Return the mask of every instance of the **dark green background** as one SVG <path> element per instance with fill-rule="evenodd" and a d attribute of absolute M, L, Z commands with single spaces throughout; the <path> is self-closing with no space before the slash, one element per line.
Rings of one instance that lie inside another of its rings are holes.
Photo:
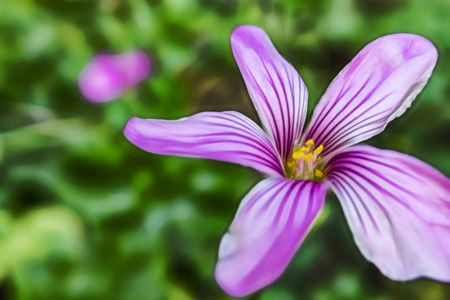
<path fill-rule="evenodd" d="M 263 177 L 255 171 L 236 165 L 199 159 L 160 156 L 143 152 L 123 137 L 123 128 L 130 117 L 174 119 L 202 111 L 238 110 L 256 120 L 256 116 L 230 49 L 229 35 L 237 25 L 254 24 L 266 30 L 279 50 L 299 71 L 309 89 L 309 113 L 336 74 L 369 42 L 382 35 L 399 32 L 410 32 L 423 35 L 434 43 L 440 55 L 434 74 L 423 92 L 404 115 L 390 123 L 385 132 L 370 140 L 369 144 L 414 155 L 449 175 L 450 124 L 450 0 L 341 0 L 279 1 L 195 0 L 127 1 L 0 0 L 0 299 L 161 299 L 176 300 L 229 298 L 216 284 L 213 274 L 220 240 L 232 219 L 241 199 Z M 364 259 L 355 245 L 336 196 L 329 196 L 320 220 L 280 280 L 247 299 L 449 299 L 449 284 L 422 279 L 404 283 L 391 281 Z M 116 53 L 136 48 L 141 48 L 151 56 L 153 67 L 150 78 L 115 101 L 104 104 L 92 104 L 83 99 L 77 88 L 77 76 L 92 55 L 103 52 Z"/>

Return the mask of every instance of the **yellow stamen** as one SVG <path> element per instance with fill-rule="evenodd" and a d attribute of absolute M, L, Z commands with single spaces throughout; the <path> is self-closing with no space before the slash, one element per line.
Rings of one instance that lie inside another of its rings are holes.
<path fill-rule="evenodd" d="M 323 177 L 324 176 L 323 172 L 318 169 L 315 170 L 315 175 L 318 177 Z"/>
<path fill-rule="evenodd" d="M 314 146 L 314 142 L 313 139 L 310 139 L 306 141 L 305 144 L 306 146 L 310 146 L 310 145 Z"/>
<path fill-rule="evenodd" d="M 296 160 L 304 157 L 306 155 L 301 151 L 297 151 L 293 153 L 292 157 Z"/>
<path fill-rule="evenodd" d="M 304 156 L 304 160 L 309 163 L 310 162 L 311 162 L 314 157 L 312 153 L 309 153 Z"/>
<path fill-rule="evenodd" d="M 302 146 L 304 147 L 301 147 L 299 151 L 306 152 L 310 152 L 310 149 L 306 147 Z"/>
<path fill-rule="evenodd" d="M 320 146 L 316 148 L 314 152 L 315 152 L 316 155 L 320 155 L 320 154 L 323 150 L 323 145 L 320 145 Z"/>

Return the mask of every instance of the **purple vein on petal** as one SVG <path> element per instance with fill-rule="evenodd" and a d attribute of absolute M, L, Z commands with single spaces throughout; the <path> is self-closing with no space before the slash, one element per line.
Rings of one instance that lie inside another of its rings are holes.
<path fill-rule="evenodd" d="M 331 148 L 335 139 L 336 135 L 342 139 L 347 136 L 351 136 L 350 133 L 355 132 L 359 129 L 368 125 L 364 123 L 373 118 L 378 117 L 378 120 L 372 121 L 373 124 L 381 121 L 383 116 L 385 116 L 389 109 L 384 110 L 375 114 L 369 115 L 367 114 L 369 111 L 377 106 L 389 96 L 390 94 L 384 96 L 378 101 L 354 117 L 350 118 L 350 115 L 354 113 L 359 109 L 363 102 L 359 103 L 355 108 L 350 110 L 347 114 L 338 121 L 337 124 L 341 123 L 344 125 L 335 127 L 329 131 L 323 130 L 320 134 L 326 132 L 322 140 L 322 141 L 316 143 L 322 144 L 326 144 L 325 150 L 323 155 L 332 153 Z M 368 116 L 362 120 L 358 120 L 364 115 Z M 334 116 L 335 117 L 343 113 L 343 109 L 339 113 Z M 356 130 L 352 127 L 360 125 Z M 370 92 L 369 98 L 375 89 Z M 351 139 L 349 138 L 344 141 L 347 142 Z M 349 127 L 352 123 L 356 123 L 354 125 Z"/>
<path fill-rule="evenodd" d="M 248 73 L 255 83 L 254 86 L 257 87 L 258 91 L 259 91 L 259 95 L 266 105 L 266 110 L 264 111 L 265 117 L 266 119 L 271 120 L 276 120 L 276 118 L 271 106 L 272 106 L 268 100 L 261 87 L 255 78 L 253 74 L 250 69 L 246 66 L 247 70 Z M 281 143 L 280 139 L 277 138 L 281 136 L 281 133 L 277 123 L 272 121 L 269 128 L 265 129 L 270 131 L 270 127 L 272 127 L 274 141 L 277 148 L 277 149 L 281 149 Z M 271 115 L 267 115 L 267 112 L 271 113 L 269 114 Z"/>
<path fill-rule="evenodd" d="M 366 214 L 369 218 L 375 229 L 380 232 L 380 228 L 365 202 L 349 182 L 349 181 L 343 177 L 346 176 L 350 180 L 354 181 L 351 177 L 344 173 L 337 173 L 332 176 L 341 180 L 339 181 L 335 181 L 331 178 L 331 182 L 333 182 L 333 186 L 339 191 L 346 194 L 348 199 L 351 203 L 362 225 L 365 232 L 367 232 L 366 226 L 364 221 L 361 215 L 353 198 L 349 193 L 347 189 L 340 183 L 342 182 L 347 183 L 348 188 L 349 188 L 359 201 L 363 207 Z M 388 215 L 388 211 L 381 205 L 385 214 Z M 376 203 L 376 199 L 371 199 L 374 200 Z M 371 194 L 369 195 L 373 198 Z"/>
<path fill-rule="evenodd" d="M 371 74 L 363 84 L 359 90 L 355 91 L 354 95 L 350 97 L 350 99 L 338 112 L 333 115 L 331 119 L 327 118 L 323 118 L 319 123 L 321 124 L 326 119 L 326 127 L 332 127 L 332 125 L 335 120 L 342 115 L 342 114 L 353 102 L 360 94 L 364 90 L 366 89 L 368 82 L 373 78 Z M 322 137 L 322 135 L 325 134 L 327 135 L 336 130 L 336 127 L 333 127 L 333 129 L 328 132 L 322 128 L 321 132 L 313 136 L 317 136 L 315 139 L 318 144 L 323 144 L 323 141 L 327 139 Z M 350 110 L 346 117 L 352 112 L 358 109 L 364 102 L 360 102 L 355 108 Z M 337 105 L 338 101 L 335 101 L 327 112 L 327 114 Z M 337 123 L 338 124 L 346 119 L 342 116 Z M 341 97 L 341 99 L 346 96 L 347 92 L 345 92 Z M 373 93 L 374 88 L 369 94 Z M 320 128 L 319 126 L 314 128 Z M 324 148 L 327 149 L 327 147 Z"/>
<path fill-rule="evenodd" d="M 387 190 L 382 186 L 374 181 L 370 179 L 362 173 L 350 168 L 346 167 L 338 166 L 340 167 L 336 167 L 336 171 L 343 172 L 348 175 L 349 179 L 353 177 L 347 173 L 352 173 L 367 181 L 371 186 L 375 187 L 387 195 L 410 211 L 414 214 L 421 218 L 415 211 L 411 210 L 411 207 L 403 201 L 399 199 L 396 195 L 391 192 Z M 368 195 L 370 195 L 369 193 L 361 183 L 357 181 L 353 180 L 352 181 L 357 185 L 367 192 Z M 377 174 L 371 173 L 375 175 Z M 404 189 L 401 190 L 404 191 Z"/>

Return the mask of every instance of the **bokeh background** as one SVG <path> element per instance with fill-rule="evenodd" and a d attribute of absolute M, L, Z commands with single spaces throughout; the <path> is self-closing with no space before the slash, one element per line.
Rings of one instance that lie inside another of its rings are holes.
<path fill-rule="evenodd" d="M 125 139 L 122 129 L 130 117 L 174 119 L 202 111 L 236 110 L 258 120 L 230 50 L 229 35 L 237 25 L 256 24 L 266 30 L 279 50 L 299 71 L 310 91 L 309 113 L 335 75 L 370 41 L 382 35 L 398 32 L 411 32 L 425 36 L 435 44 L 440 55 L 434 74 L 425 89 L 404 116 L 391 122 L 386 131 L 367 142 L 379 148 L 389 148 L 416 156 L 450 176 L 450 0 L 291 0 L 287 1 L 187 0 L 104 0 L 98 1 L 68 0 L 0 0 L 0 299 L 149 299 L 153 300 L 230 299 L 214 281 L 214 270 L 220 238 L 230 224 L 241 199 L 263 177 L 251 169 L 222 162 L 154 155 L 140 150 Z M 362 257 L 354 242 L 336 197 L 330 194 L 320 220 L 280 279 L 266 289 L 246 299 L 450 299 L 450 285 L 423 278 L 404 283 L 389 280 Z M 150 78 L 115 101 L 103 104 L 94 104 L 84 100 L 77 89 L 77 76 L 93 54 L 123 52 L 134 48 L 143 49 L 152 59 L 153 68 Z"/>

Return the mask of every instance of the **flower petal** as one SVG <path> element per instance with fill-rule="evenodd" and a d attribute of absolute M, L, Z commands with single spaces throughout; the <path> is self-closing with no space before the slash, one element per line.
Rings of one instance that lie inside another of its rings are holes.
<path fill-rule="evenodd" d="M 234 56 L 247 86 L 248 91 L 263 124 L 270 136 L 274 139 L 276 147 L 284 160 L 289 156 L 294 144 L 300 137 L 306 115 L 308 91 L 297 71 L 277 52 L 266 33 L 258 27 L 245 25 L 236 28 L 231 36 L 231 44 Z"/>
<path fill-rule="evenodd" d="M 337 155 L 332 161 L 328 178 L 341 203 L 357 244 L 364 256 L 378 267 L 382 273 L 394 280 L 408 280 L 421 276 L 425 276 L 444 281 L 450 281 L 450 180 L 433 168 L 417 159 L 394 151 L 381 150 L 368 146 L 362 145 L 352 147 Z"/>
<path fill-rule="evenodd" d="M 411 34 L 395 34 L 382 37 L 370 43 L 342 70 L 332 82 L 316 107 L 311 121 L 303 139 L 313 139 L 316 144 L 324 144 L 323 156 L 330 154 L 343 147 L 352 145 L 367 139 L 381 132 L 389 121 L 401 115 L 409 107 L 416 96 L 422 90 L 431 74 L 437 60 L 437 52 L 432 43 L 423 37 Z"/>
<path fill-rule="evenodd" d="M 283 178 L 269 178 L 259 183 L 243 200 L 231 225 L 228 233 L 223 236 L 219 251 L 219 259 L 216 269 L 216 279 L 220 286 L 229 294 L 233 296 L 243 296 L 249 294 L 266 286 L 278 278 L 284 270 L 312 226 L 320 211 L 323 206 L 326 190 L 326 184 L 317 182 L 290 180 Z"/>
<path fill-rule="evenodd" d="M 172 121 L 153 119 L 141 119 L 134 117 L 128 122 L 124 131 L 126 137 L 137 146 L 147 151 L 160 154 L 200 157 L 236 163 L 254 168 L 264 174 L 274 176 L 285 176 L 278 156 L 270 140 L 260 127 L 247 117 L 237 112 L 203 112 L 190 117 Z"/>

